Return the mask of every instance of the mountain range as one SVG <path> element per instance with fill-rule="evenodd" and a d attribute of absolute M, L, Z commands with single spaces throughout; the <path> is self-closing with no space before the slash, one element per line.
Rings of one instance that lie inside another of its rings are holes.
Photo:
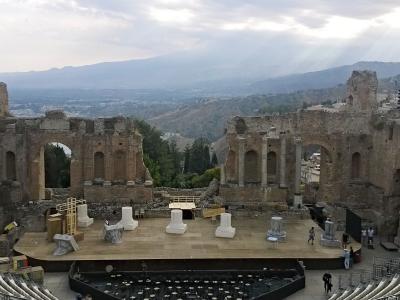
<path fill-rule="evenodd" d="M 390 62 L 360 62 L 350 65 L 341 66 L 319 71 L 275 77 L 275 66 L 255 67 L 251 60 L 244 63 L 228 64 L 221 57 L 221 61 L 205 57 L 193 59 L 189 55 L 183 55 L 165 56 L 147 59 L 112 62 L 76 67 L 67 67 L 42 71 L 7 73 L 0 73 L 0 81 L 6 82 L 10 88 L 59 89 L 162 89 L 170 91 L 191 91 L 190 96 L 219 96 L 223 95 L 232 96 L 266 93 L 285 93 L 300 90 L 325 88 L 344 83 L 353 70 L 367 69 L 376 71 L 380 79 L 400 74 L 400 63 Z"/>

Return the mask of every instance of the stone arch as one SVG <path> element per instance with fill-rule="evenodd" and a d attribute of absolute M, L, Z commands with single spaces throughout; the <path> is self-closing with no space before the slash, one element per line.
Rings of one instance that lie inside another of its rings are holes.
<path fill-rule="evenodd" d="M 354 152 L 356 153 L 353 153 L 351 161 L 351 178 L 353 179 L 357 179 L 361 178 L 361 154 L 358 152 Z"/>
<path fill-rule="evenodd" d="M 62 133 L 53 133 L 41 132 L 38 136 L 34 136 L 36 140 L 40 141 L 40 143 L 31 142 L 34 146 L 32 151 L 31 170 L 31 176 L 33 179 L 33 183 L 31 189 L 31 195 L 32 199 L 45 199 L 45 165 L 44 158 L 45 146 L 48 144 L 56 143 L 64 145 L 71 150 L 70 175 L 70 183 L 71 195 L 75 196 L 79 195 L 82 176 L 82 169 L 79 163 L 80 159 L 79 147 L 74 147 L 74 136 Z"/>
<path fill-rule="evenodd" d="M 237 133 L 240 134 L 244 134 L 247 130 L 247 126 L 243 118 L 238 117 L 236 120 L 235 128 Z"/>
<path fill-rule="evenodd" d="M 335 187 L 333 182 L 336 180 L 335 176 L 336 168 L 335 163 L 337 159 L 334 154 L 334 145 L 327 139 L 325 139 L 317 135 L 310 138 L 306 138 L 305 142 L 303 142 L 302 157 L 303 161 L 301 168 L 301 180 L 304 185 L 304 200 L 308 202 L 324 201 L 329 202 L 334 201 L 332 191 Z"/>
<path fill-rule="evenodd" d="M 16 160 L 15 153 L 11 151 L 7 151 L 6 154 L 6 176 L 7 180 L 10 180 L 14 181 L 17 179 L 16 176 Z"/>
<path fill-rule="evenodd" d="M 49 143 L 44 146 L 43 161 L 43 169 L 45 188 L 71 188 L 71 165 L 72 149 L 62 143 L 54 142 L 53 143 Z M 65 156 L 65 161 L 60 159 Z"/>
<path fill-rule="evenodd" d="M 259 157 L 256 151 L 252 150 L 249 151 L 245 153 L 245 166 L 244 179 L 245 183 L 259 183 L 260 181 L 260 175 Z"/>
<path fill-rule="evenodd" d="M 348 104 L 352 106 L 353 104 L 353 96 L 350 94 L 348 98 Z"/>
<path fill-rule="evenodd" d="M 94 178 L 104 179 L 105 177 L 105 170 L 104 153 L 100 151 L 96 152 L 95 151 L 94 158 Z"/>
<path fill-rule="evenodd" d="M 114 171 L 114 180 L 119 181 L 125 181 L 126 179 L 126 155 L 125 151 L 121 150 L 117 150 L 114 154 L 114 163 L 113 167 Z"/>
<path fill-rule="evenodd" d="M 237 167 L 237 161 L 236 154 L 233 150 L 229 150 L 226 161 L 225 165 L 226 167 L 226 178 L 227 182 L 237 182 L 237 170 L 236 165 Z"/>
<path fill-rule="evenodd" d="M 334 158 L 333 156 L 334 150 L 330 141 L 322 138 L 320 137 L 314 137 L 310 138 L 305 138 L 302 145 L 303 147 L 303 155 L 304 153 L 304 148 L 308 147 L 309 146 L 319 146 L 321 151 L 321 159 L 323 158 L 325 162 L 330 163 L 332 163 Z"/>

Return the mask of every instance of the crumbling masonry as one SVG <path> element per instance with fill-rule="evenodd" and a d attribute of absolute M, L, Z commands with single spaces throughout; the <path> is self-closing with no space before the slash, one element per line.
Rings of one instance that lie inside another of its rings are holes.
<path fill-rule="evenodd" d="M 397 232 L 400 204 L 400 133 L 400 113 L 395 109 L 384 112 L 378 109 L 377 94 L 378 81 L 375 72 L 363 71 L 354 71 L 347 83 L 348 88 L 346 102 L 339 110 L 305 110 L 278 116 L 244 117 L 236 117 L 228 123 L 226 137 L 229 148 L 226 161 L 222 168 L 222 175 L 220 193 L 229 204 L 273 206 L 293 201 L 302 196 L 300 188 L 300 174 L 302 151 L 306 145 L 319 145 L 321 149 L 321 173 L 318 199 L 335 207 L 348 207 L 356 210 L 376 223 L 381 234 L 394 236 Z"/>

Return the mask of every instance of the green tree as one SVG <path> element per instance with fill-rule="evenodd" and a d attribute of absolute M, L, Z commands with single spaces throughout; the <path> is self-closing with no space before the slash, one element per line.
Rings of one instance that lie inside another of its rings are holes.
<path fill-rule="evenodd" d="M 182 155 L 178 150 L 175 142 L 170 143 L 167 141 L 162 139 L 162 132 L 142 120 L 134 120 L 136 126 L 143 137 L 143 142 L 144 162 L 153 178 L 154 184 L 156 186 L 174 186 L 178 184 L 176 179 L 177 175 L 181 173 L 181 167 Z"/>
<path fill-rule="evenodd" d="M 45 186 L 49 188 L 65 188 L 70 186 L 70 163 L 71 159 L 65 153 L 63 148 L 58 145 L 49 144 L 45 146 L 44 156 L 45 168 Z"/>
<path fill-rule="evenodd" d="M 211 165 L 212 167 L 216 167 L 218 164 L 218 160 L 217 156 L 215 152 L 213 152 L 211 161 Z"/>
<path fill-rule="evenodd" d="M 190 159 L 188 165 L 188 172 L 194 173 L 201 174 L 210 167 L 210 163 L 209 144 L 208 140 L 204 138 L 199 138 L 194 141 L 194 142 L 191 148 L 190 149 Z"/>

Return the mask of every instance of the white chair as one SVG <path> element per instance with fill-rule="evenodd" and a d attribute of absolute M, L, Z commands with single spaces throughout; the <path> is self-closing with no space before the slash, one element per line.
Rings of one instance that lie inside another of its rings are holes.
<path fill-rule="evenodd" d="M 127 231 L 128 231 L 136 229 L 138 226 L 138 221 L 134 220 L 132 216 L 132 207 L 122 207 L 122 216 L 121 221 L 117 224 L 121 224 L 126 232 Z"/>
<path fill-rule="evenodd" d="M 175 210 L 171 210 L 171 220 L 169 224 L 166 228 L 166 232 L 168 233 L 175 234 L 183 234 L 185 233 L 187 228 L 187 224 L 184 224 L 182 220 L 182 210 L 178 209 L 173 209 Z"/>
<path fill-rule="evenodd" d="M 229 213 L 222 213 L 220 218 L 221 220 L 220 226 L 218 226 L 215 232 L 215 236 L 217 237 L 226 238 L 233 238 L 235 235 L 236 230 L 235 228 L 231 226 L 231 214 Z"/>
<path fill-rule="evenodd" d="M 81 204 L 77 206 L 77 211 L 78 215 L 77 219 L 78 227 L 89 227 L 92 223 L 93 225 L 93 218 L 89 218 L 87 211 L 87 204 Z"/>

